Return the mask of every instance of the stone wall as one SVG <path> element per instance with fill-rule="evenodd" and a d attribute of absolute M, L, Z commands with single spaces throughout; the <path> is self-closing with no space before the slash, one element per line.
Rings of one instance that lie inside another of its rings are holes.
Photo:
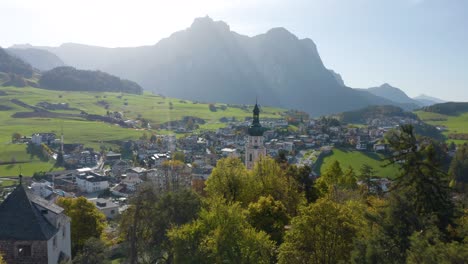
<path fill-rule="evenodd" d="M 43 264 L 41 263 L 48 264 L 47 247 L 47 241 L 0 241 L 0 252 L 3 256 L 3 257 L 7 264 Z M 31 256 L 18 256 L 18 245 L 31 245 Z"/>

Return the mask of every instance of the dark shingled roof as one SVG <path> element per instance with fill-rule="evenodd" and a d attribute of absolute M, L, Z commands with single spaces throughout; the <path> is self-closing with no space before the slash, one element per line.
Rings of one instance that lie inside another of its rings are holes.
<path fill-rule="evenodd" d="M 38 204 L 39 198 L 27 192 L 23 186 L 19 185 L 6 199 L 0 206 L 0 240 L 26 240 L 47 241 L 59 231 L 49 222 L 34 203 Z M 49 210 L 48 213 L 55 213 L 59 212 L 61 208 L 57 206 L 51 206 L 44 203 L 40 205 Z"/>

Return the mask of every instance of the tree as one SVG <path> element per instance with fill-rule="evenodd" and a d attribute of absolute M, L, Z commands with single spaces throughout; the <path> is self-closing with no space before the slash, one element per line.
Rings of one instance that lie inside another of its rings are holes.
<path fill-rule="evenodd" d="M 16 132 L 12 134 L 12 142 L 17 142 L 21 139 L 22 135 L 20 133 Z"/>
<path fill-rule="evenodd" d="M 339 183 L 339 184 L 342 188 L 349 189 L 357 189 L 357 177 L 355 173 L 353 168 L 350 165 L 343 174 L 342 178 L 340 178 Z"/>
<path fill-rule="evenodd" d="M 180 162 L 185 162 L 185 156 L 184 152 L 178 151 L 174 153 L 173 158 L 175 160 L 182 161 Z"/>
<path fill-rule="evenodd" d="M 101 264 L 110 263 L 107 259 L 108 255 L 108 249 L 104 243 L 99 239 L 92 237 L 86 240 L 81 251 L 77 254 L 73 260 L 73 264 Z"/>
<path fill-rule="evenodd" d="M 341 168 L 340 163 L 336 160 L 334 160 L 325 170 L 323 174 L 317 179 L 316 184 L 317 187 L 321 196 L 323 196 L 329 192 L 332 189 L 337 186 L 339 182 L 341 177 L 343 176 L 343 172 Z"/>
<path fill-rule="evenodd" d="M 323 198 L 318 200 L 315 204 L 311 204 L 306 207 L 302 207 L 299 215 L 292 219 L 291 228 L 285 235 L 284 242 L 279 249 L 279 263 L 337 263 L 349 261 L 353 245 L 353 241 L 358 233 L 358 229 L 353 218 L 352 211 L 345 206 Z"/>
<path fill-rule="evenodd" d="M 250 203 L 247 210 L 247 220 L 252 226 L 258 230 L 261 230 L 269 234 L 272 240 L 276 241 L 278 245 L 282 243 L 285 227 L 288 223 L 289 219 L 286 209 L 282 202 L 278 201 L 275 201 L 271 195 L 267 196 L 268 197 L 261 196 L 256 203 Z"/>
<path fill-rule="evenodd" d="M 262 231 L 257 231 L 247 223 L 245 214 L 239 203 L 227 204 L 223 198 L 212 198 L 208 203 L 208 208 L 202 210 L 198 219 L 191 223 L 170 230 L 168 234 L 173 245 L 174 259 L 175 263 L 270 263 L 273 257 L 275 247 L 273 241 L 269 240 L 268 235 Z"/>
<path fill-rule="evenodd" d="M 450 190 L 448 184 L 448 178 L 442 168 L 442 156 L 441 151 L 437 145 L 432 140 L 425 138 L 417 139 L 411 125 L 402 125 L 399 130 L 388 133 L 386 138 L 395 154 L 392 158 L 390 163 L 401 165 L 401 174 L 394 181 L 393 191 L 402 194 L 408 198 L 412 208 L 420 217 L 419 220 L 436 216 L 440 230 L 444 230 L 451 221 L 454 214 L 454 205 L 451 199 Z"/>
<path fill-rule="evenodd" d="M 132 199 L 129 207 L 122 216 L 121 222 L 119 227 L 122 237 L 126 238 L 128 245 L 128 255 L 130 263 L 155 263 L 161 261 L 166 261 L 170 263 L 172 259 L 171 249 L 171 245 L 167 235 L 168 230 L 172 227 L 181 225 L 189 222 L 196 218 L 199 212 L 201 205 L 200 197 L 192 191 L 183 189 L 173 192 L 167 192 L 162 194 L 158 189 L 148 183 L 140 187 L 138 192 Z"/>
<path fill-rule="evenodd" d="M 415 232 L 410 238 L 411 246 L 408 253 L 407 262 L 409 264 L 423 263 L 432 264 L 438 264 L 465 263 L 468 258 L 468 241 L 457 242 L 459 241 L 444 242 L 444 235 L 435 227 L 419 232 Z"/>
<path fill-rule="evenodd" d="M 454 185 L 461 191 L 463 191 L 466 184 L 468 184 L 468 145 L 464 144 L 459 147 L 454 156 L 450 165 L 449 172 L 450 177 Z"/>
<path fill-rule="evenodd" d="M 106 226 L 106 218 L 97 208 L 94 204 L 88 201 L 85 197 L 73 198 L 65 198 L 61 197 L 57 200 L 57 204 L 65 209 L 65 214 L 71 218 L 71 227 L 72 249 L 73 255 L 81 251 L 86 241 L 91 238 L 100 238 Z"/>
<path fill-rule="evenodd" d="M 221 196 L 228 202 L 240 202 L 246 206 L 252 201 L 254 200 L 255 192 L 251 190 L 255 187 L 256 183 L 253 182 L 241 160 L 236 158 L 225 158 L 218 161 L 216 166 L 207 180 L 205 189 L 208 195 L 209 196 L 214 197 Z"/>
<path fill-rule="evenodd" d="M 0 254 L 0 264 L 7 264 L 3 258 L 2 254 Z"/>
<path fill-rule="evenodd" d="M 154 134 L 152 134 L 150 138 L 150 142 L 153 144 L 156 143 L 157 140 L 157 136 Z"/>
<path fill-rule="evenodd" d="M 391 189 L 388 206 L 379 211 L 377 215 L 370 218 L 370 224 L 373 228 L 370 236 L 365 242 L 360 244 L 360 251 L 358 259 L 366 259 L 368 263 L 403 263 L 407 261 L 407 257 L 411 244 L 411 236 L 416 232 L 421 232 L 435 226 L 442 234 L 447 235 L 447 226 L 453 223 L 454 207 L 448 187 L 447 178 L 441 167 L 443 155 L 437 145 L 432 140 L 425 138 L 417 138 L 411 126 L 402 125 L 399 130 L 393 131 L 386 135 L 387 140 L 392 148 L 394 154 L 389 163 L 401 165 L 401 174 L 397 176 Z"/>
<path fill-rule="evenodd" d="M 361 190 L 364 195 L 364 196 L 368 196 L 372 194 L 376 194 L 380 197 L 383 193 L 383 191 L 379 183 L 374 180 L 375 170 L 370 166 L 366 164 L 363 164 L 360 169 L 360 172 L 358 176 L 359 180 L 362 182 L 362 186 Z"/>
<path fill-rule="evenodd" d="M 62 152 L 61 151 L 57 154 L 57 158 L 54 166 L 57 167 L 63 167 L 65 166 L 65 162 L 64 157 Z"/>
<path fill-rule="evenodd" d="M 307 166 L 298 167 L 294 165 L 292 165 L 287 167 L 286 172 L 287 175 L 291 175 L 296 181 L 298 183 L 299 191 L 304 193 L 306 198 L 307 202 L 314 202 L 318 197 L 318 192 L 310 175 L 312 171 L 311 167 L 306 165 Z"/>
<path fill-rule="evenodd" d="M 289 215 L 296 215 L 299 204 L 305 203 L 305 197 L 303 193 L 300 193 L 300 185 L 292 175 L 287 174 L 275 160 L 269 157 L 263 157 L 257 161 L 254 167 L 250 172 L 251 173 L 255 188 L 249 192 L 255 191 L 255 198 L 261 196 L 267 196 L 271 195 L 274 199 L 282 202 L 286 208 Z"/>

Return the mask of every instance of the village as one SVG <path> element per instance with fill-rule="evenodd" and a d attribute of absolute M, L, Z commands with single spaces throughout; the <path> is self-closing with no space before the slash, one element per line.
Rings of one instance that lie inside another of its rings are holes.
<path fill-rule="evenodd" d="M 29 137 L 16 138 L 17 142 L 25 143 L 60 163 L 67 170 L 48 172 L 37 172 L 29 183 L 29 189 L 35 194 L 52 202 L 58 197 L 71 197 L 84 196 L 94 203 L 98 209 L 104 213 L 108 219 L 113 219 L 127 208 L 127 201 L 143 182 L 151 181 L 162 192 L 180 188 L 203 188 L 204 182 L 209 176 L 220 158 L 233 157 L 243 159 L 249 169 L 249 147 L 257 158 L 261 155 L 286 159 L 288 163 L 312 168 L 311 178 L 318 178 L 318 173 L 315 167 L 318 160 L 331 153 L 334 147 L 346 148 L 357 151 L 376 152 L 384 153 L 388 151 L 388 147 L 384 140 L 384 133 L 402 124 L 414 124 L 420 121 L 409 118 L 397 118 L 393 117 L 368 120 L 367 125 L 345 125 L 332 118 L 312 119 L 302 113 L 294 113 L 283 119 L 259 119 L 259 115 L 254 113 L 254 118 L 247 118 L 243 121 L 229 121 L 224 128 L 220 128 L 215 131 L 207 131 L 186 133 L 178 138 L 176 134 L 144 136 L 140 139 L 123 142 L 119 151 L 97 151 L 78 143 L 70 144 L 63 144 L 63 134 L 59 137 L 53 133 L 36 133 Z M 249 142 L 249 130 L 256 121 L 262 129 L 258 146 L 252 146 Z M 174 131 L 186 131 L 183 122 L 175 122 Z"/>

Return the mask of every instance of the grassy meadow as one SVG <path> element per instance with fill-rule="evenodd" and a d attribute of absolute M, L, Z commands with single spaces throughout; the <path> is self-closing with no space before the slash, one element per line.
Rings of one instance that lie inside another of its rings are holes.
<path fill-rule="evenodd" d="M 91 114 L 105 115 L 107 111 L 123 112 L 125 118 L 131 119 L 144 118 L 154 127 L 169 121 L 179 120 L 186 116 L 192 116 L 204 119 L 207 123 L 201 126 L 200 129 L 215 129 L 225 126 L 218 120 L 223 117 L 231 118 L 235 117 L 238 121 L 251 116 L 251 109 L 243 109 L 220 104 L 214 104 L 218 107 L 216 112 L 209 111 L 209 103 L 201 103 L 159 96 L 148 93 L 140 95 L 114 93 L 53 91 L 29 87 L 24 88 L 8 87 L 0 87 L 5 94 L 0 96 L 0 162 L 7 162 L 13 159 L 17 161 L 25 161 L 21 165 L 21 171 L 26 176 L 30 176 L 36 171 L 47 171 L 55 169 L 52 163 L 42 161 L 27 154 L 25 144 L 11 144 L 11 138 L 13 133 L 17 132 L 25 136 L 30 136 L 34 133 L 41 132 L 52 132 L 59 135 L 63 129 L 65 143 L 81 143 L 88 147 L 99 149 L 100 145 L 104 145 L 117 148 L 116 142 L 126 140 L 139 138 L 144 133 L 168 134 L 172 132 L 163 130 L 146 131 L 141 129 L 122 128 L 112 124 L 86 120 L 80 117 L 40 118 L 15 118 L 11 116 L 18 112 L 32 112 L 33 110 L 14 104 L 10 99 L 16 99 L 33 106 L 40 102 L 59 103 L 68 103 L 73 110 L 58 110 L 50 112 L 61 113 L 78 114 L 82 111 Z M 0 165 L 0 176 L 11 176 L 18 175 L 20 168 L 19 164 L 13 165 Z M 262 117 L 279 118 L 284 110 L 278 108 L 262 107 Z"/>
<path fill-rule="evenodd" d="M 340 164 L 343 171 L 344 171 L 351 166 L 357 174 L 362 165 L 366 164 L 374 168 L 376 172 L 376 176 L 388 178 L 393 178 L 398 175 L 398 166 L 393 166 L 382 167 L 386 162 L 383 155 L 372 152 L 364 152 L 351 150 L 347 150 L 334 148 L 331 155 L 329 155 L 318 161 L 317 168 L 321 175 L 324 171 L 333 161 L 338 160 Z"/>
<path fill-rule="evenodd" d="M 461 133 L 468 134 L 468 113 L 464 113 L 459 115 L 445 115 L 437 113 L 421 111 L 414 112 L 417 114 L 420 119 L 429 124 L 436 126 L 444 126 L 448 129 L 442 133 L 446 136 L 453 133 Z M 447 139 L 447 142 L 454 142 L 458 144 L 468 143 L 468 140 L 461 140 Z"/>

